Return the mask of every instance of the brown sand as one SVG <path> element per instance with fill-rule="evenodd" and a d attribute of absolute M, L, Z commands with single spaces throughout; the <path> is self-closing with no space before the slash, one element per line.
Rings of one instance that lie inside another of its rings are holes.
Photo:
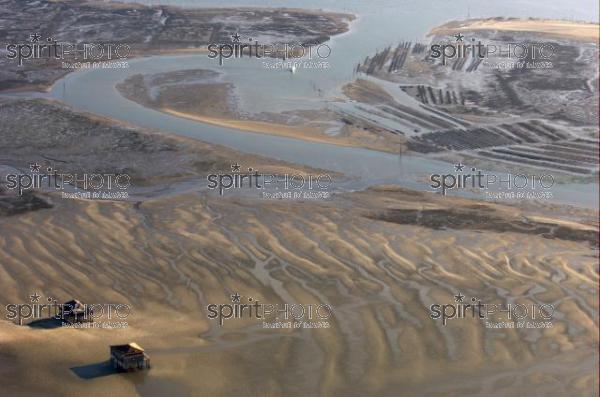
<path fill-rule="evenodd" d="M 356 81 L 347 84 L 342 88 L 344 93 L 348 98 L 365 103 L 378 105 L 382 104 L 393 103 L 394 101 L 393 97 L 382 88 L 374 82 L 363 79 L 357 79 Z"/>
<path fill-rule="evenodd" d="M 305 127 L 297 127 L 281 124 L 261 121 L 241 120 L 202 116 L 185 113 L 166 108 L 160 110 L 173 115 L 210 124 L 242 130 L 267 134 L 283 136 L 311 141 L 338 144 L 344 146 L 357 146 L 346 142 L 340 142 L 340 139 L 324 136 L 318 132 L 315 128 Z"/>
<path fill-rule="evenodd" d="M 598 386 L 596 374 L 598 334 L 598 278 L 596 254 L 590 242 L 541 237 L 500 227 L 521 220 L 526 214 L 517 209 L 389 187 L 340 196 L 332 202 L 290 204 L 286 202 L 209 197 L 194 193 L 143 202 L 140 206 L 132 203 L 56 200 L 54 208 L 0 219 L 0 303 L 28 302 L 28 294 L 35 292 L 65 300 L 75 297 L 86 302 L 128 302 L 133 308 L 125 330 L 36 329 L 0 321 L 0 355 L 7 364 L 0 369 L 3 389 L 12 395 L 101 396 L 169 395 L 212 396 L 383 396 L 414 395 L 441 396 L 461 395 L 504 396 L 509 395 L 594 396 Z M 433 303 L 450 303 L 457 292 L 492 303 L 505 303 L 505 293 L 521 302 L 553 302 L 559 314 L 549 330 L 488 329 L 477 319 L 453 320 L 445 327 L 430 318 L 427 307 Z M 223 328 L 205 317 L 207 303 L 228 303 L 231 292 L 270 303 L 327 302 L 334 306 L 333 328 L 318 330 L 265 330 L 254 320 L 230 320 Z M 151 355 L 153 368 L 145 374 L 116 374 L 88 380 L 77 377 L 71 368 L 98 363 L 108 359 L 108 345 L 135 340 Z M 478 230 L 478 224 L 456 229 L 451 223 L 442 228 L 376 219 L 390 211 L 411 209 L 469 213 L 496 222 L 499 230 Z M 588 229 L 581 222 L 571 218 L 571 230 Z M 545 213 L 545 223 L 557 217 L 558 213 Z"/>
<path fill-rule="evenodd" d="M 599 25 L 594 23 L 574 22 L 562 20 L 517 19 L 509 19 L 505 20 L 495 19 L 475 19 L 462 22 L 451 22 L 440 26 L 432 30 L 429 34 L 451 34 L 463 31 L 482 30 L 496 30 L 509 31 L 534 32 L 554 36 L 563 36 L 584 41 L 598 42 L 599 38 Z"/>

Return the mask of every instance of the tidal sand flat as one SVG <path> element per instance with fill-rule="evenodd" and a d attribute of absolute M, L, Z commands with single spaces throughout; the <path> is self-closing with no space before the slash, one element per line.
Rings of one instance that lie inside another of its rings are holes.
<path fill-rule="evenodd" d="M 31 195 L 49 204 L 0 216 L 0 301 L 4 310 L 11 304 L 33 304 L 31 294 L 63 302 L 74 298 L 86 302 L 128 306 L 127 317 L 96 328 L 58 326 L 42 318 L 0 322 L 0 354 L 5 364 L 0 373 L 4 389 L 18 397 L 50 392 L 57 396 L 116 394 L 126 396 L 182 395 L 327 396 L 398 395 L 399 388 L 409 395 L 505 395 L 516 386 L 526 395 L 541 390 L 548 395 L 594 395 L 598 317 L 596 252 L 597 222 L 594 211 L 558 206 L 515 207 L 453 198 L 383 185 L 359 192 L 334 195 L 329 201 L 260 199 L 228 192 L 224 196 L 197 188 L 171 192 L 162 188 L 132 201 L 65 199 L 48 188 Z M 205 174 L 223 166 L 228 170 L 232 159 L 282 172 L 302 171 L 288 165 L 181 138 L 174 138 L 78 113 L 56 103 L 36 100 L 3 103 L 4 114 L 23 114 L 31 132 L 36 124 L 48 124 L 50 134 L 20 134 L 15 125 L 3 123 L 2 136 L 14 155 L 4 159 L 5 166 L 26 167 L 24 160 L 35 154 L 71 171 L 95 169 L 116 172 L 123 163 L 138 165 L 127 170 L 144 186 L 170 186 L 171 180 L 186 177 L 201 184 Z M 435 305 L 456 305 L 457 295 L 489 304 L 554 305 L 550 328 L 502 328 L 495 316 L 435 319 Z M 270 305 L 327 305 L 332 309 L 326 319 L 327 327 L 285 328 L 286 319 L 265 321 L 251 316 L 219 320 L 211 316 L 211 305 L 232 305 L 232 295 Z M 115 373 L 108 364 L 108 345 L 137 341 L 151 355 L 152 369 L 141 373 Z M 79 152 L 88 139 L 97 142 L 98 151 Z M 68 131 L 59 127 L 68 120 L 73 129 Z M 128 141 L 122 155 L 117 152 Z"/>
<path fill-rule="evenodd" d="M 255 132 L 347 146 L 362 147 L 381 151 L 397 153 L 402 152 L 404 140 L 401 135 L 392 134 L 383 127 L 359 122 L 348 117 L 342 117 L 331 109 L 311 109 L 286 111 L 279 113 L 267 110 L 260 113 L 248 114 L 238 100 L 234 83 L 223 81 L 223 74 L 217 71 L 197 69 L 145 75 L 135 74 L 117 85 L 118 91 L 127 98 L 148 107 L 173 115 L 205 123 L 233 128 L 238 130 Z"/>
<path fill-rule="evenodd" d="M 597 40 L 599 33 L 597 24 L 563 20 L 556 20 L 538 19 L 532 18 L 528 19 L 508 18 L 489 18 L 487 19 L 472 19 L 465 22 L 453 21 L 440 26 L 431 31 L 435 34 L 454 34 L 459 32 L 479 30 L 491 30 L 513 32 L 530 32 L 536 34 L 546 35 L 551 37 L 566 36 L 588 42 Z"/>
<path fill-rule="evenodd" d="M 151 389 L 177 391 L 177 395 L 397 396 L 400 389 L 407 395 L 508 395 L 516 387 L 524 394 L 595 396 L 598 312 L 596 254 L 597 226 L 584 222 L 594 214 L 538 209 L 537 214 L 511 207 L 450 198 L 387 187 L 337 196 L 334 201 L 297 203 L 217 197 L 195 193 L 152 199 L 141 203 L 57 200 L 52 208 L 0 219 L 3 236 L 0 242 L 1 303 L 29 302 L 28 292 L 65 300 L 75 297 L 85 302 L 114 302 L 131 306 L 126 329 L 46 329 L 3 321 L 0 325 L 0 354 L 9 365 L 1 372 L 3 386 L 13 395 L 36 395 L 52 389 L 54 395 L 160 395 Z M 256 318 L 229 319 L 222 324 L 209 317 L 208 304 L 231 304 L 230 293 L 265 303 L 329 304 L 332 309 L 329 329 L 268 329 Z M 454 304 L 456 294 L 494 304 L 529 304 L 552 303 L 555 308 L 551 328 L 495 328 L 496 320 L 469 317 L 449 319 L 445 325 L 431 317 L 430 305 Z M 152 369 L 143 374 L 115 374 L 86 378 L 80 369 L 99 366 L 107 359 L 108 345 L 136 340 L 152 356 Z M 448 215 L 446 223 L 426 214 L 437 211 Z"/>
<path fill-rule="evenodd" d="M 471 165 L 543 170 L 556 176 L 556 190 L 573 188 L 573 197 L 598 180 L 597 43 L 588 25 L 562 21 L 498 19 L 452 22 L 433 30 L 430 44 L 404 42 L 377 51 L 376 32 L 367 30 L 370 51 L 335 91 L 321 90 L 325 77 L 289 70 L 261 70 L 245 60 L 229 59 L 226 67 L 211 69 L 205 52 L 209 43 L 234 43 L 240 36 L 270 43 L 322 43 L 348 30 L 352 14 L 286 9 L 230 8 L 190 9 L 94 1 L 1 0 L 0 35 L 10 43 L 32 43 L 32 39 L 130 44 L 133 56 L 184 52 L 203 53 L 189 56 L 156 56 L 131 61 L 132 70 L 79 71 L 56 83 L 50 93 L 13 93 L 0 97 L 0 395 L 23 397 L 123 396 L 128 397 L 300 397 L 597 396 L 599 334 L 598 210 L 539 200 L 494 202 L 459 196 L 413 190 L 396 185 L 430 178 L 468 176 Z M 558 49 L 553 70 L 492 69 L 476 61 L 432 59 L 431 44 L 457 42 L 459 34 L 498 45 L 515 40 L 549 40 Z M 44 90 L 72 69 L 39 59 L 19 67 L 1 57 L 0 90 Z M 285 89 L 248 94 L 244 81 L 278 83 Z M 311 104 L 281 111 L 277 100 Z M 85 309 L 63 316 L 68 300 Z M 393 28 L 410 21 L 402 9 Z M 343 57 L 344 39 L 330 44 Z M 348 171 L 344 176 L 313 164 Z M 358 48 L 362 37 L 348 35 Z M 120 349 L 129 360 L 115 358 Z M 274 178 L 265 189 L 265 175 Z M 320 191 L 322 175 L 329 180 Z"/>

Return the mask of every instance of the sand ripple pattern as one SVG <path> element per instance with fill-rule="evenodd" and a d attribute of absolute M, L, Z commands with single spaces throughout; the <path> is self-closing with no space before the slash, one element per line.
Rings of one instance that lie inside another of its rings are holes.
<path fill-rule="evenodd" d="M 136 312 L 125 337 L 135 337 L 154 353 L 155 368 L 136 393 L 153 395 L 146 385 L 162 380 L 177 383 L 183 394 L 221 396 L 480 396 L 593 396 L 597 389 L 598 303 L 598 278 L 597 253 L 588 242 L 539 236 L 512 231 L 436 228 L 385 221 L 357 211 L 346 198 L 336 204 L 296 204 L 236 199 L 222 200 L 193 194 L 135 204 L 60 200 L 54 208 L 0 219 L 0 303 L 27 301 L 29 292 L 40 291 L 46 296 L 75 297 L 90 302 L 129 302 Z M 231 320 L 223 328 L 206 318 L 207 303 L 227 303 L 232 292 L 270 303 L 328 303 L 335 309 L 330 330 L 265 330 L 254 320 Z M 452 320 L 447 327 L 429 317 L 428 307 L 434 303 L 451 303 L 457 292 L 491 303 L 552 303 L 556 308 L 553 328 L 546 330 L 489 330 L 477 319 Z M 115 334 L 56 330 L 80 338 L 104 340 Z M 0 335 L 7 339 L 16 327 L 2 325 Z M 234 372 L 235 382 L 225 381 Z"/>

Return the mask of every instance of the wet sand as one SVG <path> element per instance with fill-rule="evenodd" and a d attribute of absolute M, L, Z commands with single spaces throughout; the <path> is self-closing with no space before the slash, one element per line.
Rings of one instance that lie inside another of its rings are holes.
<path fill-rule="evenodd" d="M 595 211 L 556 206 L 511 207 L 417 192 L 389 185 L 335 196 L 329 201 L 264 200 L 232 194 L 221 197 L 215 192 L 163 193 L 137 202 L 60 199 L 59 194 L 38 192 L 33 197 L 52 204 L 0 216 L 0 309 L 6 317 L 6 304 L 29 303 L 31 293 L 64 301 L 75 298 L 88 303 L 128 304 L 132 308 L 125 329 L 67 329 L 0 321 L 0 376 L 4 390 L 15 396 L 49 395 L 190 396 L 333 396 L 398 395 L 398 389 L 409 395 L 505 395 L 517 389 L 525 395 L 542 390 L 548 396 L 592 396 L 597 387 L 595 372 L 597 337 L 597 220 Z M 107 169 L 105 154 L 112 142 L 121 142 L 129 159 L 139 156 L 137 171 L 145 184 L 168 186 L 172 178 L 195 178 L 237 160 L 292 173 L 289 165 L 186 139 L 167 137 L 77 113 L 51 102 L 23 101 L 4 105 L 26 117 L 0 131 L 15 157 L 8 164 L 19 166 L 33 155 L 55 158 L 53 141 L 61 146 L 63 162 L 73 169 Z M 449 302 L 459 293 L 501 305 L 511 298 L 523 303 L 553 303 L 557 311 L 552 328 L 545 330 L 488 329 L 479 319 L 452 320 L 446 327 L 430 318 L 429 305 Z M 264 329 L 256 319 L 227 320 L 223 327 L 208 318 L 207 305 L 228 303 L 233 292 L 269 304 L 330 304 L 333 310 L 330 329 Z M 152 369 L 143 373 L 114 373 L 106 367 L 109 344 L 137 341 L 151 357 Z M 95 156 L 83 156 L 77 151 L 92 137 L 109 145 Z M 38 133 L 20 134 L 15 125 L 25 120 L 53 126 Z M 59 128 L 67 120 L 76 127 L 69 135 Z M 118 168 L 124 160 L 115 155 L 108 164 Z"/>
<path fill-rule="evenodd" d="M 279 114 L 267 112 L 248 115 L 237 104 L 237 98 L 234 84 L 221 81 L 221 74 L 211 70 L 197 69 L 146 75 L 134 75 L 117 85 L 119 92 L 128 99 L 147 107 L 180 117 L 205 123 L 247 131 L 352 147 L 362 147 L 387 152 L 397 153 L 403 150 L 404 137 L 390 133 L 381 127 L 350 120 L 337 113 L 323 109 L 299 110 L 286 112 Z"/>
<path fill-rule="evenodd" d="M 72 329 L 22 325 L 0 320 L 0 385 L 10 396 L 107 396 L 336 396 L 351 397 L 378 396 L 597 396 L 598 385 L 598 211 L 547 205 L 507 206 L 414 191 L 383 185 L 362 191 L 335 195 L 330 201 L 261 200 L 234 194 L 225 196 L 199 191 L 159 194 L 134 202 L 60 199 L 56 194 L 37 192 L 34 197 L 53 205 L 0 215 L 0 311 L 11 303 L 28 303 L 33 292 L 63 301 L 75 298 L 85 302 L 130 304 L 132 310 L 124 329 Z M 4 104 L 0 146 L 10 149 L 2 158 L 3 165 L 26 168 L 30 161 L 57 159 L 69 170 L 132 171 L 140 184 L 169 188 L 171 182 L 187 178 L 201 182 L 207 172 L 226 171 L 233 161 L 282 172 L 298 169 L 292 165 L 240 153 L 225 148 L 114 123 L 39 100 Z M 265 303 L 330 304 L 333 310 L 330 329 L 265 329 L 254 319 L 228 320 L 223 327 L 207 317 L 209 304 L 231 303 L 233 293 Z M 429 305 L 454 303 L 457 293 L 489 303 L 553 304 L 556 310 L 549 329 L 496 329 L 475 318 L 453 319 L 445 326 L 430 317 Z M 113 373 L 105 368 L 111 344 L 138 342 L 152 358 L 152 369 L 142 373 Z"/>
<path fill-rule="evenodd" d="M 84 301 L 129 303 L 132 308 L 128 329 L 112 330 L 39 329 L 0 321 L 0 355 L 10 357 L 10 366 L 3 371 L 3 385 L 17 396 L 51 390 L 58 396 L 82 393 L 92 396 L 111 394 L 153 396 L 161 387 L 191 396 L 306 396 L 398 396 L 398 389 L 411 396 L 484 395 L 532 395 L 541 391 L 548 396 L 594 396 L 597 389 L 596 366 L 598 294 L 597 251 L 587 238 L 577 238 L 580 232 L 597 230 L 592 211 L 542 207 L 533 211 L 387 187 L 336 196 L 335 201 L 295 203 L 220 197 L 196 192 L 138 203 L 56 200 L 53 208 L 0 219 L 4 238 L 0 242 L 0 303 L 29 302 L 27 293 Z M 230 292 L 268 303 L 328 303 L 334 308 L 331 329 L 266 330 L 254 319 L 230 320 L 222 327 L 207 318 L 206 304 L 229 302 Z M 487 329 L 479 319 L 452 319 L 446 327 L 429 317 L 428 306 L 434 303 L 450 303 L 457 292 L 492 303 L 506 303 L 509 298 L 524 303 L 554 303 L 556 311 L 550 330 Z M 151 357 L 153 368 L 145 374 L 113 374 L 92 379 L 81 379 L 72 369 L 101 363 L 108 358 L 108 345 L 134 340 L 143 346 Z M 391 212 L 445 211 L 448 222 L 440 225 L 388 217 Z M 535 235 L 519 226 L 526 218 L 528 223 L 560 224 L 567 230 L 561 235 Z M 453 213 L 468 221 L 468 228 L 451 221 Z M 32 228 L 45 231 L 31 236 Z"/>
<path fill-rule="evenodd" d="M 172 115 L 206 123 L 216 125 L 233 128 L 244 131 L 248 131 L 269 134 L 318 142 L 335 144 L 343 146 L 358 147 L 365 147 L 388 152 L 397 153 L 402 151 L 402 146 L 398 141 L 394 142 L 381 142 L 377 144 L 370 142 L 372 137 L 366 133 L 358 131 L 354 131 L 353 136 L 348 138 L 342 137 L 333 137 L 325 135 L 318 128 L 302 127 L 295 127 L 271 122 L 227 119 L 212 117 L 194 115 L 180 112 L 166 108 L 160 110 Z M 361 141 L 361 135 L 368 143 Z"/>

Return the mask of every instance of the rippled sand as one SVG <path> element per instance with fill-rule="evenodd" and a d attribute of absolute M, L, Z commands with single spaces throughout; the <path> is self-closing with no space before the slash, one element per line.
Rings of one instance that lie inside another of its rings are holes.
<path fill-rule="evenodd" d="M 12 396 L 54 395 L 121 396 L 405 396 L 593 396 L 597 394 L 598 324 L 598 254 L 586 233 L 596 233 L 595 213 L 541 209 L 537 212 L 388 188 L 337 196 L 333 201 L 300 203 L 215 197 L 192 193 L 135 204 L 110 202 L 56 200 L 53 208 L 0 219 L 0 303 L 29 302 L 27 294 L 35 292 L 65 300 L 74 297 L 85 302 L 127 302 L 133 307 L 128 328 L 121 330 L 39 329 L 0 321 L 0 384 Z M 428 306 L 434 303 L 451 303 L 456 292 L 492 303 L 506 303 L 506 296 L 528 303 L 554 303 L 557 313 L 549 330 L 489 330 L 477 319 L 453 320 L 445 327 L 429 317 Z M 223 328 L 207 318 L 205 308 L 208 303 L 227 303 L 232 292 L 270 303 L 330 303 L 334 312 L 332 328 L 315 330 L 265 330 L 254 320 L 229 320 Z M 89 379 L 79 378 L 71 368 L 100 363 L 108 358 L 108 345 L 134 340 L 147 349 L 154 367 L 146 373 L 116 374 Z M 525 214 L 546 225 L 560 215 L 567 230 L 560 237 L 535 235 L 519 229 Z M 429 209 L 469 215 L 481 223 L 435 225 L 422 220 Z M 399 209 L 418 217 L 389 217 Z"/>

